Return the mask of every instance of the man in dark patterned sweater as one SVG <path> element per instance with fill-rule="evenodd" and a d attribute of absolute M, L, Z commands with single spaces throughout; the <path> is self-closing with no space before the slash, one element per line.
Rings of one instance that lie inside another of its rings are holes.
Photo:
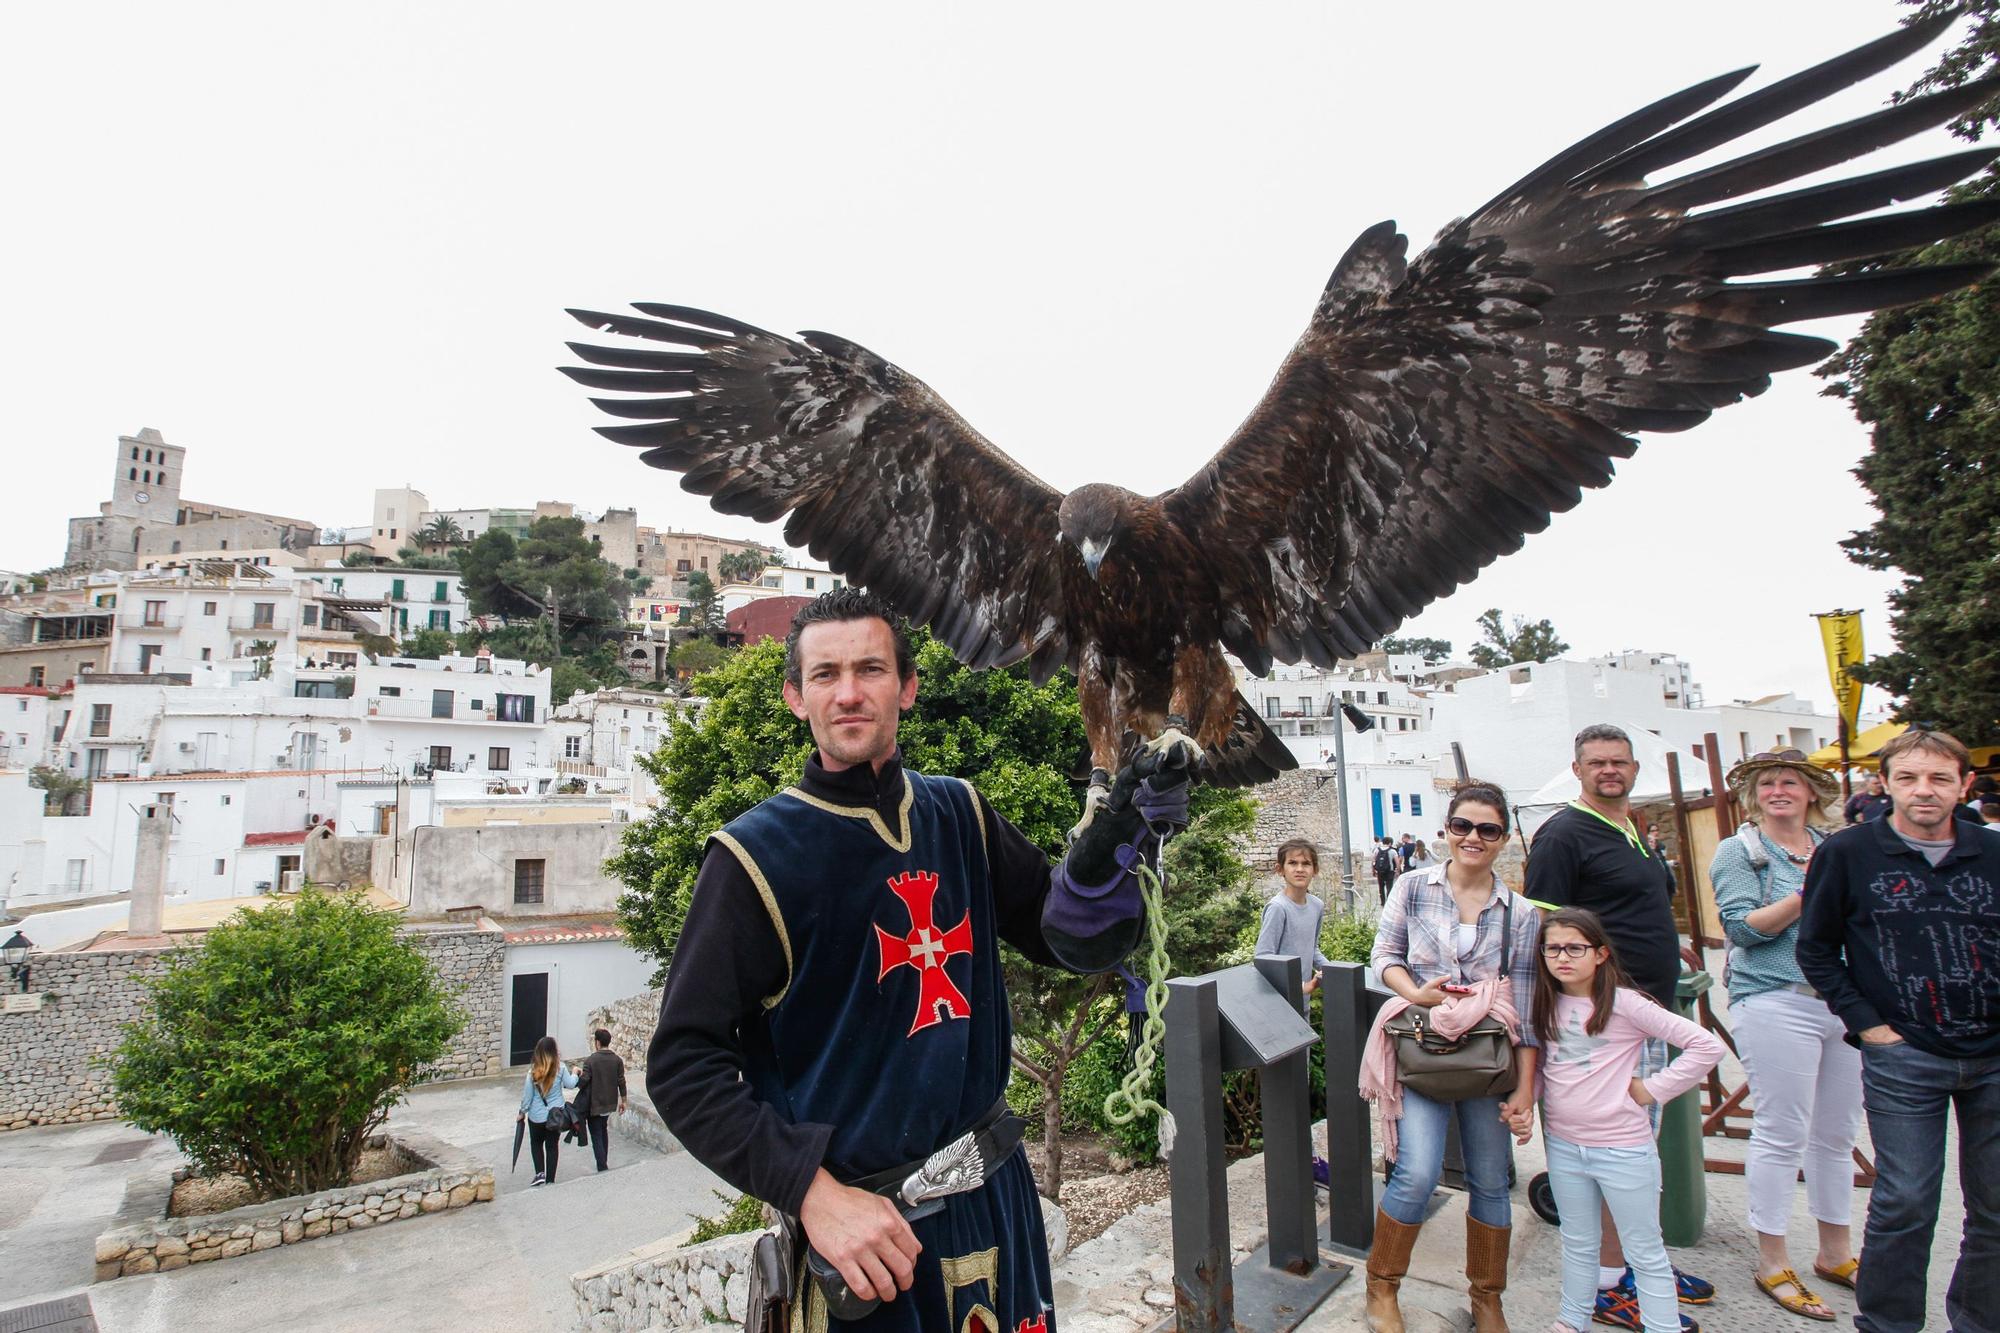
<path fill-rule="evenodd" d="M 1955 737 L 1911 728 L 1882 749 L 1881 766 L 1894 807 L 1889 815 L 1833 834 L 1813 853 L 1806 878 L 1796 953 L 1801 972 L 1843 1023 L 1862 1054 L 1863 1095 L 1878 1176 L 1870 1196 L 1858 1281 L 1856 1328 L 1871 1333 L 1914 1333 L 1925 1325 L 1926 1275 L 1939 1208 L 1949 1112 L 1956 1109 L 1965 1216 L 1960 1254 L 1945 1301 L 1949 1327 L 1957 1333 L 2000 1333 L 2000 837 L 1954 818 L 1968 785 L 1970 754 Z"/>

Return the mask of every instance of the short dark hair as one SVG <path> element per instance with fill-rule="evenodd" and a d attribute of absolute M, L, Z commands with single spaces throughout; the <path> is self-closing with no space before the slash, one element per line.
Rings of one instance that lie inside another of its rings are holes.
<path fill-rule="evenodd" d="M 596 1029 L 593 1035 L 596 1043 L 600 1047 L 609 1047 L 612 1040 L 612 1035 L 609 1030 L 601 1027 Z"/>
<path fill-rule="evenodd" d="M 1586 726 L 1574 736 L 1574 757 L 1580 759 L 1585 745 L 1592 742 L 1616 742 L 1624 744 L 1629 752 L 1635 753 L 1629 734 L 1618 726 L 1607 723 L 1597 723 Z"/>
<path fill-rule="evenodd" d="M 1512 828 L 1505 797 L 1496 784 L 1469 779 L 1455 787 L 1447 808 L 1447 816 L 1455 814 L 1461 805 L 1470 802 L 1486 804 L 1498 811 L 1500 827 L 1506 832 Z"/>
<path fill-rule="evenodd" d="M 1302 852 L 1309 858 L 1316 873 L 1319 868 L 1319 859 L 1316 847 L 1309 840 L 1302 838 L 1293 838 L 1281 844 L 1276 851 L 1276 863 L 1281 869 L 1289 857 L 1296 852 Z"/>
<path fill-rule="evenodd" d="M 882 620 L 889 626 L 895 646 L 896 666 L 899 680 L 908 681 L 915 673 L 914 653 L 906 623 L 887 600 L 862 588 L 846 585 L 821 594 L 799 610 L 793 620 L 785 641 L 785 679 L 796 689 L 803 689 L 799 644 L 804 629 L 813 624 L 850 621 L 874 618 Z"/>

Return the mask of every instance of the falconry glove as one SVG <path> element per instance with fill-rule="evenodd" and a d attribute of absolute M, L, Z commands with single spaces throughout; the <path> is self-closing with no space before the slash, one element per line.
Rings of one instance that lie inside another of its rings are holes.
<path fill-rule="evenodd" d="M 1120 770 L 1109 797 L 1054 870 L 1042 918 L 1044 938 L 1067 967 L 1086 973 L 1106 971 L 1131 954 L 1143 935 L 1144 909 L 1136 868 L 1156 855 L 1161 835 L 1188 825 L 1188 769 L 1185 765 L 1161 767 L 1155 755 L 1143 754 Z"/>

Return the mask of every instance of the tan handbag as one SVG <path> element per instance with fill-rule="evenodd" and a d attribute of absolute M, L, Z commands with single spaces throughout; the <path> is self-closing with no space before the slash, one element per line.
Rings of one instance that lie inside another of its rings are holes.
<path fill-rule="evenodd" d="M 1504 1023 L 1487 1016 L 1457 1038 L 1445 1038 L 1430 1023 L 1430 1010 L 1413 1004 L 1385 1023 L 1384 1030 L 1393 1040 L 1401 1084 L 1432 1100 L 1445 1103 L 1510 1094 L 1518 1084 L 1513 1041 Z M 1511 897 L 1505 904 L 1500 983 L 1509 983 L 1511 955 Z"/>

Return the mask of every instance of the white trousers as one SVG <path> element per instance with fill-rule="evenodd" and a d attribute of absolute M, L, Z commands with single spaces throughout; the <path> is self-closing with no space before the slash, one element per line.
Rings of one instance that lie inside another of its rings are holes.
<path fill-rule="evenodd" d="M 1731 1002 L 1733 1035 L 1749 1080 L 1754 1115 L 1745 1169 L 1749 1225 L 1761 1234 L 1782 1236 L 1788 1232 L 1798 1173 L 1803 1166 L 1809 1212 L 1817 1222 L 1845 1226 L 1851 1222 L 1854 1165 L 1851 1156 L 1862 1116 L 1861 1053 L 1844 1041 L 1844 1025 L 1819 998 L 1780 988 Z"/>

